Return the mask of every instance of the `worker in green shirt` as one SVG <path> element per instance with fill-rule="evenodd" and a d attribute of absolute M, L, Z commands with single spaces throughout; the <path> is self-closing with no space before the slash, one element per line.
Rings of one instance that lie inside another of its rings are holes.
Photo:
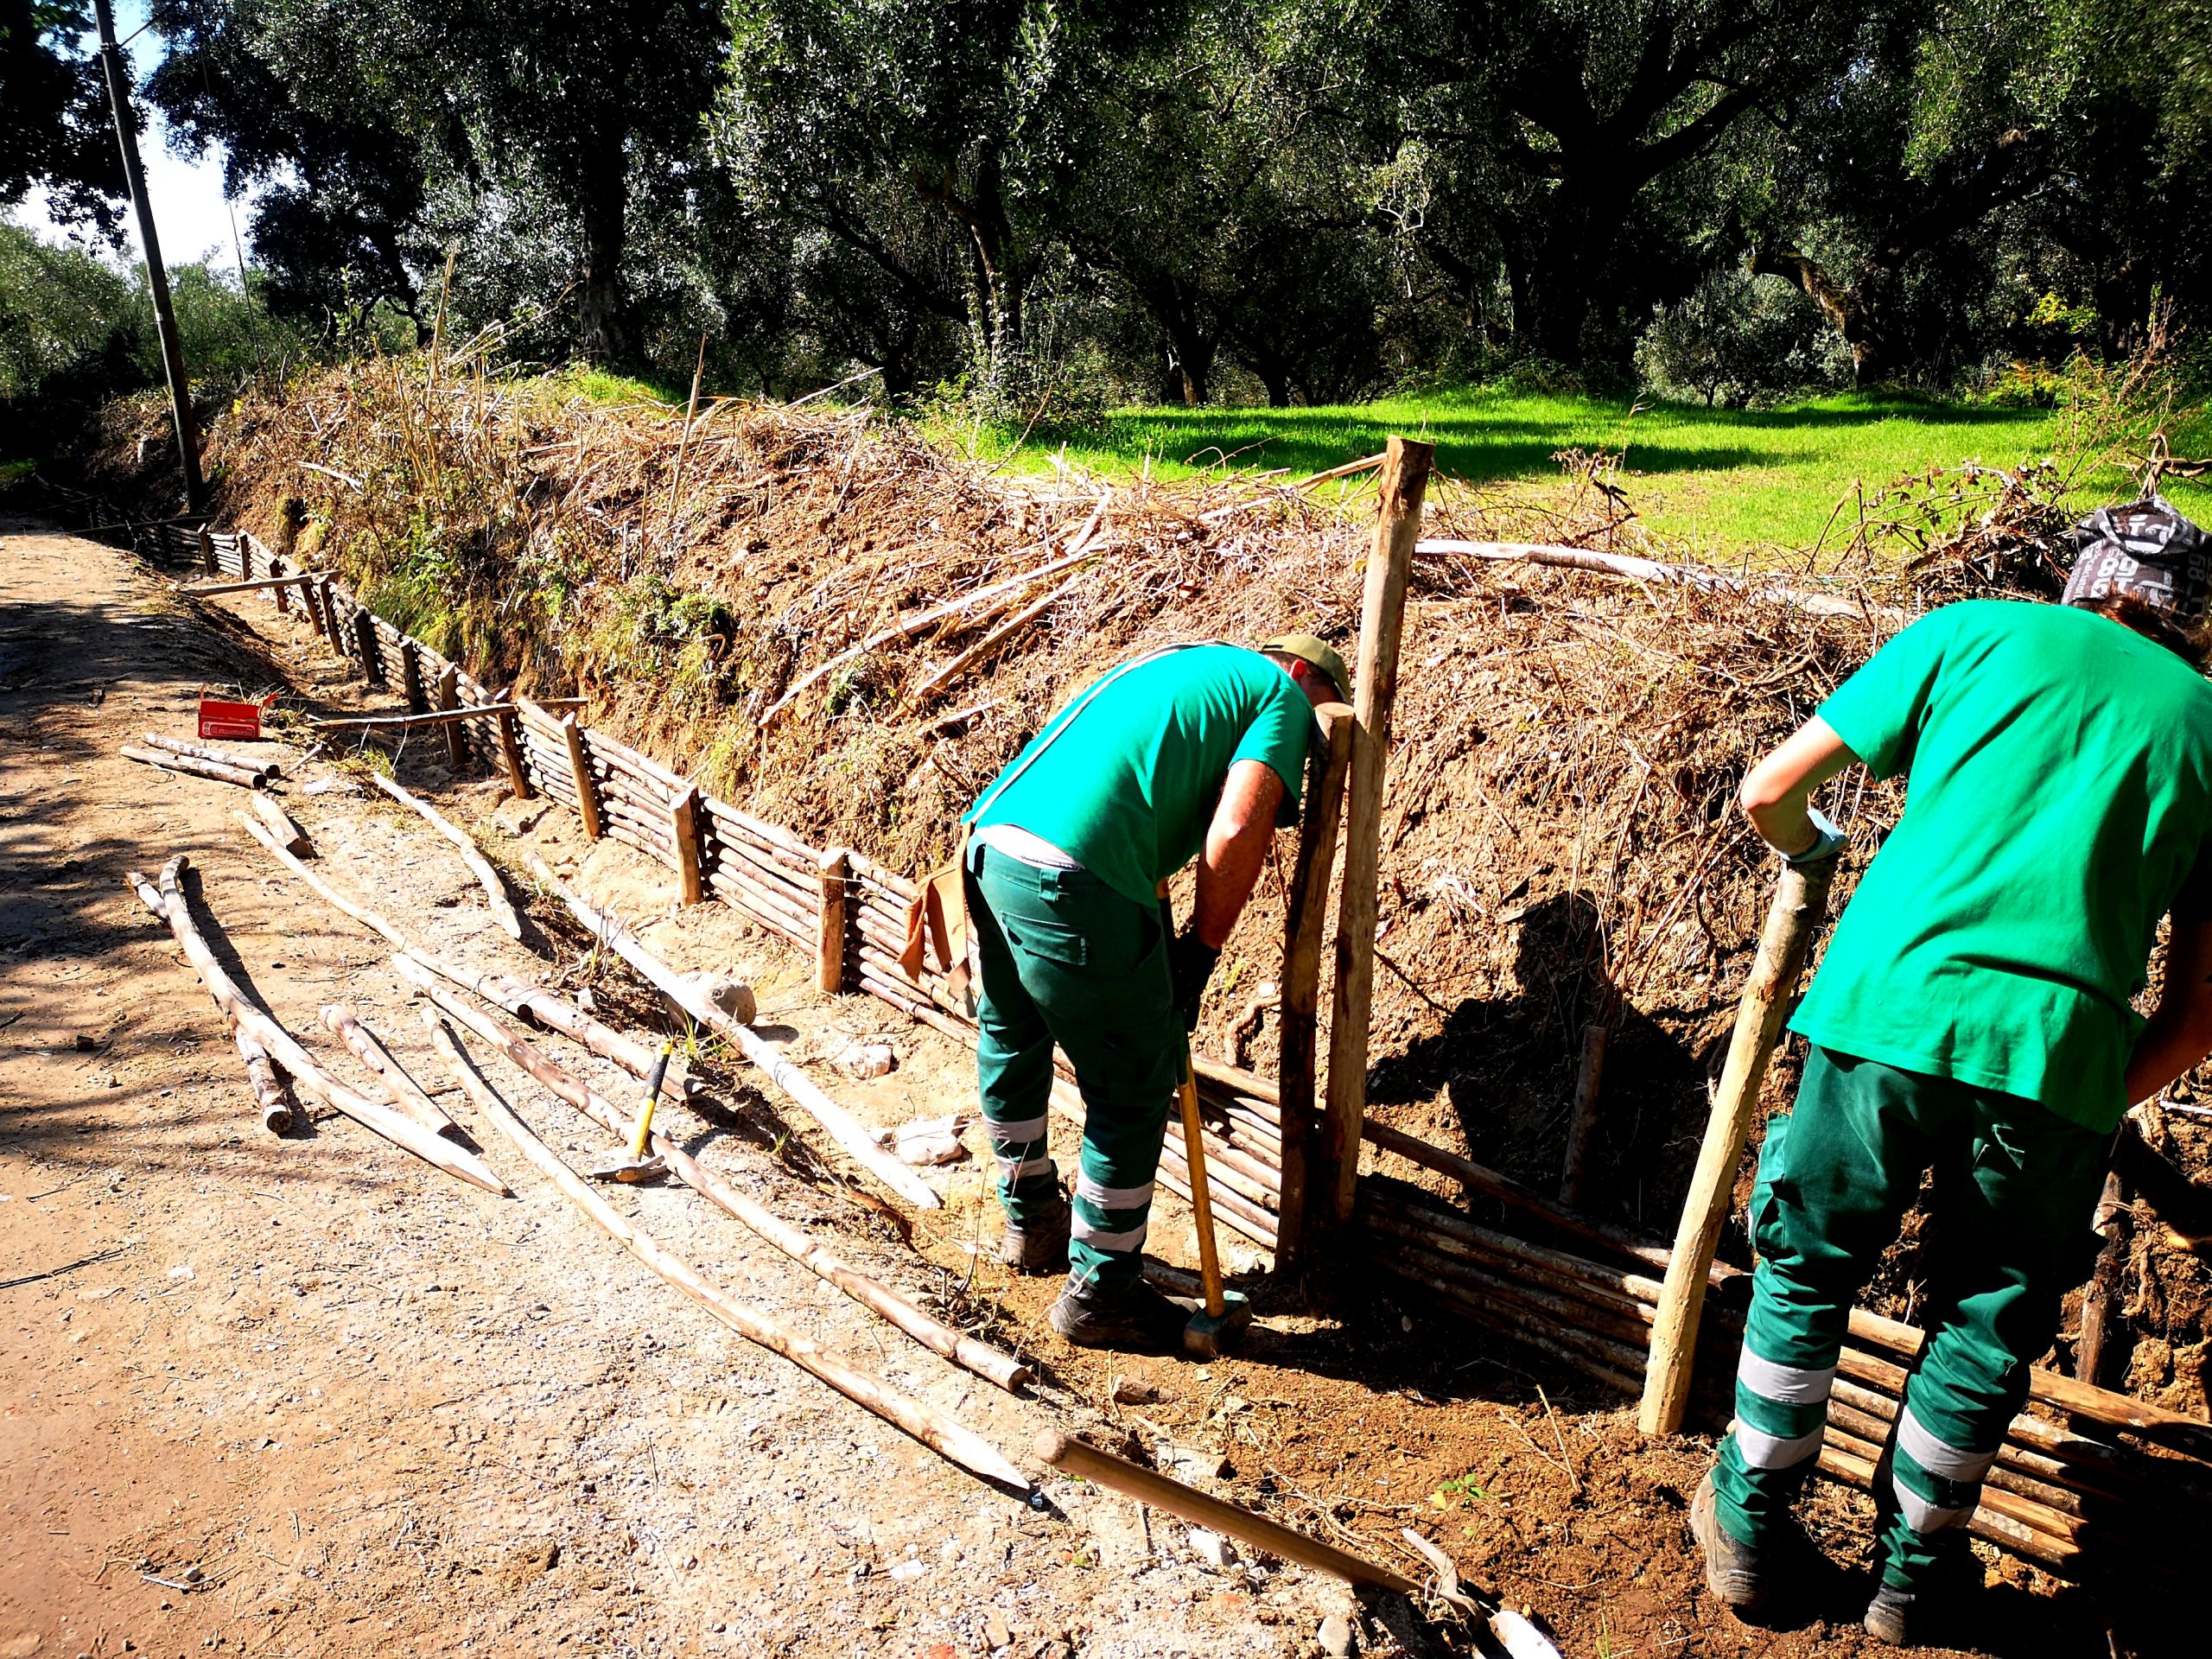
<path fill-rule="evenodd" d="M 2202 671 L 2212 539 L 2156 499 L 2086 520 L 2063 604 L 1972 601 L 1936 610 L 1901 632 L 1745 779 L 1739 800 L 1762 837 L 1792 861 L 1834 857 L 1843 837 L 1808 801 L 1847 765 L 1909 779 L 1906 810 L 1859 882 L 1791 1027 L 1809 1046 L 1795 1109 L 1768 1128 L 1749 1215 L 1758 1260 L 1735 1390 L 1735 1421 L 1691 1508 L 1712 1591 L 1742 1612 L 1771 1608 L 1813 1559 L 1790 1506 L 1817 1458 L 1847 1313 L 1932 1169 L 1932 1249 L 1924 1342 L 1875 1481 L 1878 1581 L 1864 1619 L 1867 1632 L 1897 1645 L 1917 1644 L 1968 1611 L 1980 1580 L 1967 1538 L 1981 1483 L 2026 1395 L 2031 1365 L 2053 1342 L 2063 1294 L 2087 1274 L 2095 1241 L 2089 1229 L 2115 1127 L 2130 1103 L 2154 1096 L 2212 1050 L 2212 690 Z M 2160 999 L 2147 1024 L 2132 1010 L 2163 917 L 2174 922 Z"/>
<path fill-rule="evenodd" d="M 1285 636 L 1255 651 L 1216 642 L 1172 647 L 1120 666 L 1094 683 L 1051 720 L 971 808 L 963 891 L 978 969 L 979 1089 L 1007 1221 L 1002 1260 L 1020 1273 L 1069 1272 L 1067 1288 L 1049 1313 L 1054 1330 L 1077 1344 L 1147 1351 L 1176 1351 L 1191 1311 L 1143 1283 L 1141 1262 L 1157 1165 L 1204 987 L 1253 887 L 1276 827 L 1294 822 L 1316 703 L 1349 696 L 1343 658 L 1313 636 Z M 1055 1042 L 1071 1062 L 1086 1113 L 1072 1205 L 1046 1146 Z M 1197 858 L 1195 912 L 1179 938 L 1171 933 L 1164 897 L 1166 880 Z"/>

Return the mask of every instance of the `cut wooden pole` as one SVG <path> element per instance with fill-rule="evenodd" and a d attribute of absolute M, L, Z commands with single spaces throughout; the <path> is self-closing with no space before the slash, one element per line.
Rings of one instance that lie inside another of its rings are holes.
<path fill-rule="evenodd" d="M 326 1004 L 320 1012 L 323 1025 L 343 1041 L 380 1081 L 387 1102 L 422 1126 L 437 1134 L 456 1128 L 450 1116 L 420 1086 L 373 1034 L 362 1026 L 351 1008 L 340 1004 Z"/>
<path fill-rule="evenodd" d="M 296 856 L 302 858 L 313 855 L 314 849 L 308 836 L 282 805 L 267 794 L 256 794 L 251 802 L 254 812 L 288 851 Z"/>
<path fill-rule="evenodd" d="M 435 711 L 447 714 L 457 714 L 461 707 L 459 693 L 459 670 L 454 664 L 448 663 L 440 668 L 435 678 Z M 456 720 L 448 722 L 443 728 L 448 767 L 457 776 L 467 768 L 468 755 L 466 736 L 461 722 Z"/>
<path fill-rule="evenodd" d="M 849 854 L 842 849 L 832 849 L 823 854 L 820 863 L 816 955 L 817 989 L 828 994 L 841 994 L 844 988 L 844 967 L 848 931 L 848 903 L 852 867 Z"/>
<path fill-rule="evenodd" d="M 315 578 L 306 575 L 270 575 L 256 580 L 185 586 L 179 591 L 197 597 L 210 597 L 244 592 L 274 590 L 281 597 L 285 590 L 293 588 L 305 588 L 312 584 Z"/>
<path fill-rule="evenodd" d="M 579 811 L 588 838 L 595 841 L 604 836 L 605 830 L 598 792 L 589 766 L 582 731 L 574 713 L 560 717 L 559 727 L 566 749 Z"/>
<path fill-rule="evenodd" d="M 333 650 L 341 656 L 346 653 L 336 612 L 333 584 L 327 576 L 317 575 L 314 588 L 319 621 L 328 644 Z"/>
<path fill-rule="evenodd" d="M 449 1027 L 426 1008 L 426 1022 L 462 1090 L 528 1160 L 603 1230 L 738 1334 L 792 1362 L 839 1392 L 969 1471 L 1020 1493 L 1031 1490 L 1028 1480 L 995 1447 L 950 1417 L 819 1348 L 816 1344 L 704 1280 L 696 1268 L 632 1224 L 544 1145 L 475 1068 Z"/>
<path fill-rule="evenodd" d="M 1608 1027 L 1601 1020 L 1594 1020 L 1585 1029 L 1575 1095 L 1563 1166 L 1560 1194 L 1562 1203 L 1578 1206 L 1583 1202 L 1590 1151 L 1596 1128 L 1605 1059 L 1609 1039 Z"/>
<path fill-rule="evenodd" d="M 259 790 L 266 782 L 262 772 L 163 750 L 145 749 L 131 746 L 121 746 L 118 751 L 123 758 L 167 771 L 200 777 L 251 790 Z"/>
<path fill-rule="evenodd" d="M 2109 1171 L 2093 1220 L 2093 1228 L 2103 1239 L 2082 1306 L 2079 1338 L 2075 1348 L 2075 1376 L 2079 1382 L 2095 1387 L 2104 1366 L 2107 1344 L 2126 1267 L 2128 1243 L 2127 1203 L 2124 1181 L 2117 1171 Z"/>
<path fill-rule="evenodd" d="M 201 569 L 207 575 L 220 575 L 220 568 L 212 533 L 203 525 L 196 531 L 198 549 Z"/>
<path fill-rule="evenodd" d="M 402 639 L 400 649 L 401 671 L 403 696 L 408 711 L 415 715 L 429 712 L 422 671 L 421 646 L 410 636 Z"/>
<path fill-rule="evenodd" d="M 1319 969 L 1349 760 L 1354 710 L 1339 702 L 1317 708 L 1319 738 L 1308 782 L 1290 888 L 1281 985 L 1281 1040 L 1278 1073 L 1281 1170 L 1276 1269 L 1287 1277 L 1300 1271 L 1315 1102 Z"/>
<path fill-rule="evenodd" d="M 1737 1173 L 1767 1068 L 1822 915 L 1837 861 L 1833 856 L 1806 866 L 1785 862 L 1739 1007 L 1736 1024 L 1679 1226 L 1654 1330 L 1638 1423 L 1647 1436 L 1678 1432 L 1689 1399 L 1699 1322 L 1712 1262 L 1732 1200 Z"/>
<path fill-rule="evenodd" d="M 524 937 L 521 920 L 508 897 L 497 870 L 482 854 L 470 836 L 425 802 L 391 779 L 372 770 L 368 772 L 369 780 L 388 796 L 413 810 L 457 849 L 485 893 L 493 915 L 502 930 L 518 941 Z"/>
<path fill-rule="evenodd" d="M 270 1057 L 259 1042 L 241 1025 L 232 1025 L 232 1039 L 243 1062 L 264 1129 L 271 1134 L 281 1135 L 289 1130 L 294 1118 L 291 1102 Z"/>
<path fill-rule="evenodd" d="M 162 868 L 158 887 L 134 871 L 125 879 L 156 915 L 167 922 L 187 959 L 199 973 L 219 1009 L 234 1026 L 243 1027 L 268 1057 L 290 1076 L 295 1089 L 320 1100 L 444 1172 L 489 1192 L 506 1196 L 510 1191 L 482 1160 L 327 1076 L 286 1030 L 242 992 L 210 951 L 191 918 L 179 877 L 188 860 L 178 854 Z"/>
<path fill-rule="evenodd" d="M 372 908 L 342 895 L 284 846 L 270 829 L 243 812 L 233 814 L 239 823 L 283 865 L 335 908 L 365 926 L 397 948 L 405 948 L 407 941 L 396 926 Z"/>
<path fill-rule="evenodd" d="M 512 713 L 512 704 L 492 704 L 429 710 L 414 714 L 309 718 L 306 724 L 314 730 L 409 728 L 450 725 L 472 720 L 494 718 Z"/>
<path fill-rule="evenodd" d="M 1034 1446 L 1038 1457 L 1054 1467 L 1206 1529 L 1236 1538 L 1256 1549 L 1356 1585 L 1370 1586 L 1408 1595 L 1417 1593 L 1419 1586 L 1395 1571 L 1286 1527 L 1055 1430 L 1039 1431 Z"/>
<path fill-rule="evenodd" d="M 1378 518 L 1366 569 L 1346 791 L 1345 852 L 1335 954 L 1335 978 L 1326 1097 L 1317 1173 L 1309 1187 L 1307 1222 L 1342 1227 L 1352 1215 L 1366 1096 L 1382 805 L 1407 586 L 1434 446 L 1394 436 L 1389 440 L 1378 482 Z"/>
<path fill-rule="evenodd" d="M 523 753 L 517 714 L 512 706 L 499 712 L 496 727 L 503 766 L 506 773 L 512 798 L 520 799 L 534 798 L 535 791 L 529 777 Z"/>
<path fill-rule="evenodd" d="M 276 762 L 238 755 L 220 749 L 158 734 L 145 733 L 140 741 L 146 747 L 249 772 L 257 772 L 265 779 L 273 779 L 280 774 Z"/>
<path fill-rule="evenodd" d="M 1032 1380 L 1031 1371 L 1009 1357 L 931 1318 L 874 1279 L 858 1272 L 804 1233 L 721 1179 L 665 1135 L 654 1135 L 651 1145 L 680 1179 L 782 1251 L 940 1355 L 1010 1391 L 1018 1391 Z M 555 1094 L 613 1135 L 626 1139 L 634 1130 L 631 1117 L 503 1025 L 403 968 L 403 976 L 437 1007 L 467 1027 Z"/>
<path fill-rule="evenodd" d="M 700 1026 L 733 1039 L 755 1067 L 814 1120 L 840 1148 L 898 1195 L 922 1209 L 939 1209 L 942 1200 L 918 1176 L 875 1141 L 869 1129 L 824 1093 L 750 1027 L 730 1018 L 708 999 L 698 984 L 678 975 L 656 958 L 619 919 L 599 912 L 570 889 L 535 855 L 526 855 L 531 874 L 567 906 L 580 925 L 612 950 Z"/>
<path fill-rule="evenodd" d="M 705 894 L 702 870 L 702 811 L 697 789 L 688 787 L 676 795 L 670 805 L 671 837 L 679 880 L 679 899 L 683 906 L 690 906 L 702 903 Z"/>

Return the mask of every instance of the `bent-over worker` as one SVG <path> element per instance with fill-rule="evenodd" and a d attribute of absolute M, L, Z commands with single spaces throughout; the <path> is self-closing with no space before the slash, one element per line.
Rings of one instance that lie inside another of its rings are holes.
<path fill-rule="evenodd" d="M 1758 1260 L 1735 1390 L 1735 1423 L 1691 1508 L 1712 1590 L 1738 1610 L 1756 1611 L 1790 1591 L 1813 1557 L 1790 1507 L 1817 1458 L 1848 1311 L 1933 1168 L 1927 1335 L 1875 1483 L 1878 1580 L 1864 1624 L 1879 1639 L 1911 1645 L 1962 1611 L 1980 1581 L 1967 1535 L 1981 1484 L 2027 1391 L 2031 1363 L 2053 1341 L 2063 1294 L 2085 1276 L 2096 1240 L 2089 1230 L 2114 1129 L 2130 1103 L 2152 1096 L 2212 1050 L 2212 690 L 2201 671 L 2212 541 L 2159 499 L 2099 512 L 2083 524 L 2063 604 L 1973 600 L 1941 608 L 1903 630 L 1745 780 L 1739 799 L 1763 838 L 1789 859 L 1834 857 L 1842 836 L 1807 804 L 1811 793 L 1849 764 L 1910 779 L 1905 812 L 1859 882 L 1792 1026 L 1809 1044 L 1795 1109 L 1769 1128 L 1749 1213 Z M 2147 1027 L 2133 1011 L 2162 916 L 2174 922 L 2160 998 Z"/>
<path fill-rule="evenodd" d="M 1175 1350 L 1191 1313 L 1142 1281 L 1141 1256 L 1158 1160 L 1204 987 L 1251 891 L 1276 827 L 1294 821 L 1316 704 L 1349 694 L 1343 658 L 1317 638 L 1292 635 L 1253 650 L 1217 642 L 1171 647 L 1115 668 L 1058 711 L 971 807 L 963 890 L 978 969 L 979 1087 L 1007 1223 L 1001 1259 L 1023 1274 L 1068 1270 L 1068 1286 L 1048 1315 L 1055 1330 L 1078 1345 L 1151 1351 Z M 1046 1144 L 1055 1041 L 1071 1061 L 1086 1112 L 1072 1207 Z M 1195 912 L 1181 936 L 1172 938 L 1163 896 L 1166 880 L 1198 859 Z"/>

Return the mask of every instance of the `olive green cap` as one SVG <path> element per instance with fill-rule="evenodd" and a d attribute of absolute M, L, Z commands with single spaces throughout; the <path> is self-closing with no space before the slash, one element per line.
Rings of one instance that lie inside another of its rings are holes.
<path fill-rule="evenodd" d="M 1353 699 L 1349 671 L 1341 654 L 1317 636 L 1305 633 L 1292 633 L 1273 639 L 1262 646 L 1261 651 L 1299 659 L 1321 671 L 1333 683 L 1341 701 L 1349 704 Z"/>

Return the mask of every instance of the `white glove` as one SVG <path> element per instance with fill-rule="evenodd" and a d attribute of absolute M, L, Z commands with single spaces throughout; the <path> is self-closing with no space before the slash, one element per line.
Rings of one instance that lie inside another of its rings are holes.
<path fill-rule="evenodd" d="M 1834 858 L 1849 843 L 1849 835 L 1817 809 L 1808 807 L 1807 816 L 1816 833 L 1816 840 L 1807 850 L 1796 855 L 1784 855 L 1785 863 L 1799 868 Z"/>

